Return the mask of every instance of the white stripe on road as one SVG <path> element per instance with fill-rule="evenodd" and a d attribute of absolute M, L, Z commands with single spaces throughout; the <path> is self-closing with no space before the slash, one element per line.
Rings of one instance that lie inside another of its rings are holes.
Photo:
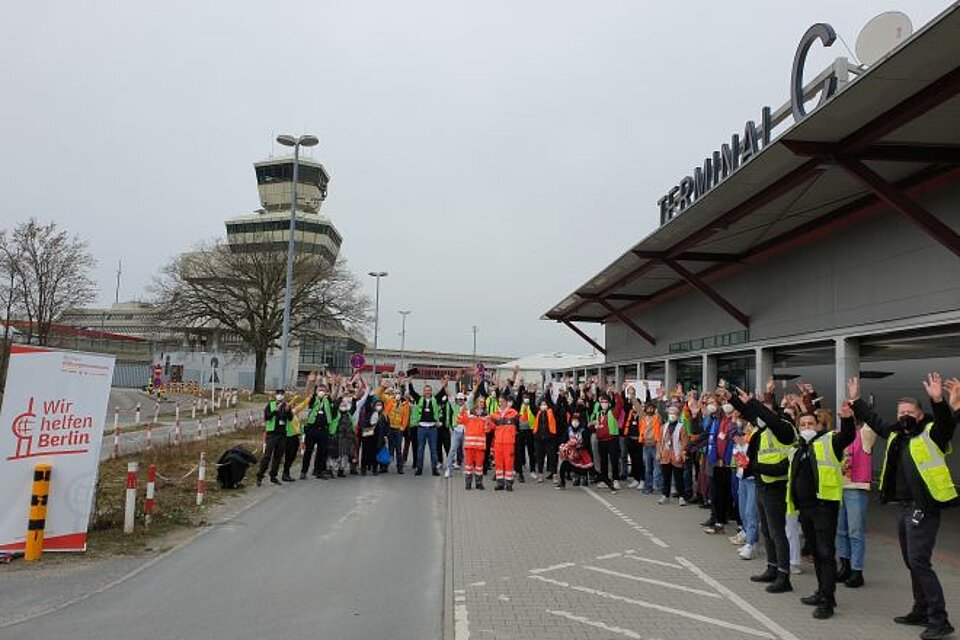
<path fill-rule="evenodd" d="M 469 640 L 470 636 L 468 612 L 465 604 L 456 604 L 454 612 L 454 636 L 455 640 Z"/>
<path fill-rule="evenodd" d="M 547 612 L 553 615 L 594 627 L 605 631 L 619 634 L 627 638 L 635 640 L 643 640 L 642 636 L 631 630 L 609 625 L 602 622 L 591 620 L 585 617 L 576 615 L 565 611 L 557 611 L 548 609 Z"/>
<path fill-rule="evenodd" d="M 669 548 L 669 545 L 662 540 L 651 533 L 645 528 L 639 525 L 631 518 L 618 509 L 617 507 L 602 497 L 589 487 L 584 490 L 597 500 L 629 526 L 642 534 L 655 544 L 663 548 Z"/>
<path fill-rule="evenodd" d="M 644 583 L 656 585 L 661 587 L 683 591 L 708 597 L 721 598 L 721 596 L 715 592 L 702 590 L 659 580 L 632 575 L 598 567 L 583 564 L 583 568 L 591 571 Z"/>
<path fill-rule="evenodd" d="M 719 592 L 749 615 L 755 620 L 769 629 L 783 640 L 799 640 L 795 635 L 782 627 L 735 593 L 708 575 L 688 560 L 679 556 L 675 559 L 687 568 L 704 582 Z"/>
<path fill-rule="evenodd" d="M 606 560 L 620 557 L 623 555 L 620 553 L 617 552 L 608 554 L 604 555 L 598 556 L 595 558 L 598 560 Z"/>
<path fill-rule="evenodd" d="M 603 598 L 626 603 L 698 621 L 728 629 L 738 631 L 753 636 L 775 640 L 777 637 L 765 631 L 759 630 L 707 616 L 665 606 L 654 603 L 630 598 L 579 585 L 573 585 L 568 583 L 537 575 L 527 577 L 550 584 Z"/>
<path fill-rule="evenodd" d="M 567 562 L 542 568 L 529 569 L 529 573 L 534 574 L 539 574 L 548 572 L 569 567 L 576 566 L 576 564 L 571 562 Z"/>
<path fill-rule="evenodd" d="M 624 557 L 637 561 L 672 568 L 682 570 L 684 567 L 678 564 L 634 555 L 630 551 Z"/>

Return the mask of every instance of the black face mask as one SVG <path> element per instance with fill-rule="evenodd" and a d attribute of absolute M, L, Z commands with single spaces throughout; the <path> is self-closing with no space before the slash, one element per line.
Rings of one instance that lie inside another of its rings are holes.
<path fill-rule="evenodd" d="M 918 427 L 918 421 L 914 416 L 906 415 L 900 418 L 899 422 L 901 429 L 904 433 L 911 434 L 916 432 Z"/>

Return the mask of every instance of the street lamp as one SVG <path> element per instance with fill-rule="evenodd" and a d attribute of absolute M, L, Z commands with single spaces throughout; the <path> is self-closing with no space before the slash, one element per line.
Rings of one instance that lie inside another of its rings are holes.
<path fill-rule="evenodd" d="M 374 343 L 373 366 L 373 373 L 372 384 L 376 382 L 377 370 L 378 331 L 379 315 L 379 301 L 380 279 L 381 277 L 385 277 L 389 274 L 384 271 L 377 272 L 372 271 L 367 274 L 376 279 L 376 291 L 375 314 L 375 328 Z"/>
<path fill-rule="evenodd" d="M 402 317 L 402 328 L 400 334 L 401 339 L 400 356 L 400 366 L 399 370 L 403 372 L 405 371 L 404 353 L 405 349 L 405 324 L 407 316 L 412 312 L 408 310 L 400 310 L 399 312 Z"/>
<path fill-rule="evenodd" d="M 280 144 L 294 148 L 294 157 L 292 191 L 291 213 L 290 220 L 285 292 L 284 299 L 283 324 L 281 340 L 281 388 L 286 388 L 287 382 L 287 374 L 288 348 L 290 328 L 291 297 L 295 248 L 295 235 L 298 179 L 299 175 L 299 153 L 300 147 L 311 147 L 320 143 L 317 137 L 310 135 L 303 135 L 298 138 L 288 135 L 279 135 L 277 140 Z"/>

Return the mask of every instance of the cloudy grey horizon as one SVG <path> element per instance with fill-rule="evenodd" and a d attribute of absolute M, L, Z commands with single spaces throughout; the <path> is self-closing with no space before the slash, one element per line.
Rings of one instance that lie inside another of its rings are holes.
<path fill-rule="evenodd" d="M 252 163 L 283 152 L 272 140 L 281 133 L 318 135 L 322 143 L 308 154 L 331 173 L 330 194 L 321 211 L 345 237 L 340 253 L 373 298 L 372 270 L 388 271 L 381 288 L 380 347 L 399 347 L 400 309 L 408 310 L 406 348 L 470 353 L 476 324 L 478 353 L 520 356 L 538 352 L 590 353 L 590 346 L 560 324 L 539 320 L 542 314 L 658 226 L 658 198 L 765 105 L 775 108 L 787 101 L 791 64 L 799 37 L 815 22 L 831 23 L 843 40 L 829 50 L 812 49 L 807 78 L 841 54 L 852 58 L 857 33 L 872 16 L 887 10 L 903 10 L 918 30 L 949 5 L 942 1 L 837 3 L 823 0 L 775 5 L 757 0 L 730 3 L 489 1 L 484 3 L 415 0 L 405 3 L 365 0 L 347 3 L 317 2 L 18 3 L 7 8 L 0 32 L 4 87 L 0 118 L 6 152 L 0 162 L 1 230 L 30 218 L 55 222 L 86 240 L 97 260 L 98 304 L 112 303 L 118 260 L 124 262 L 120 300 L 147 298 L 150 281 L 174 255 L 224 234 L 224 220 L 259 208 Z M 593 336 L 602 337 L 602 326 L 582 325 Z"/>

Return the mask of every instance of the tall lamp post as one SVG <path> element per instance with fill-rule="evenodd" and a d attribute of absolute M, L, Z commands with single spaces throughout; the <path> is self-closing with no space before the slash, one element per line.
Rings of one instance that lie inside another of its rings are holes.
<path fill-rule="evenodd" d="M 286 388 L 287 382 L 288 345 L 289 341 L 293 268 L 295 252 L 295 235 L 298 179 L 299 175 L 299 153 L 300 147 L 311 147 L 320 143 L 317 137 L 310 135 L 302 135 L 297 138 L 289 135 L 279 135 L 277 140 L 280 144 L 294 148 L 294 158 L 292 182 L 292 195 L 287 262 L 282 334 L 281 339 L 281 388 Z"/>
<path fill-rule="evenodd" d="M 405 324 L 407 317 L 412 311 L 406 310 L 400 310 L 399 312 L 402 317 L 402 326 L 400 334 L 401 339 L 400 356 L 400 371 L 406 372 L 404 359 L 405 345 Z"/>
<path fill-rule="evenodd" d="M 379 316 L 379 302 L 380 278 L 385 277 L 389 274 L 384 271 L 372 271 L 367 274 L 376 279 L 375 326 L 373 364 L 373 374 L 371 388 L 375 385 L 377 377 L 378 334 Z"/>

